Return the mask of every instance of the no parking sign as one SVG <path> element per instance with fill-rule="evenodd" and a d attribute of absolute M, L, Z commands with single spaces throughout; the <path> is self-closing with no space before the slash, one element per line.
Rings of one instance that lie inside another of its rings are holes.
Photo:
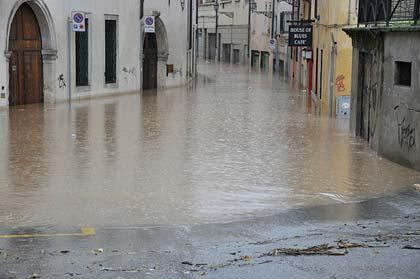
<path fill-rule="evenodd" d="M 155 33 L 155 20 L 154 16 L 146 16 L 144 20 L 144 23 L 145 33 Z"/>
<path fill-rule="evenodd" d="M 277 41 L 275 40 L 277 39 L 272 39 L 274 38 L 270 39 L 269 44 L 269 48 L 273 50 L 276 48 Z"/>
<path fill-rule="evenodd" d="M 86 20 L 85 13 L 83 12 L 72 12 L 72 31 L 77 32 L 84 32 L 86 31 L 86 27 L 85 20 Z"/>

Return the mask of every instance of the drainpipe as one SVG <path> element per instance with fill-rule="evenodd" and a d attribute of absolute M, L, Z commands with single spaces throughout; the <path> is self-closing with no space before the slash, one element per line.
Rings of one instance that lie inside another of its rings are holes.
<path fill-rule="evenodd" d="M 248 51 L 247 55 L 248 59 L 248 63 L 249 63 L 250 53 L 250 45 L 251 37 L 250 39 L 251 35 L 251 2 L 254 0 L 249 0 L 248 3 L 249 3 L 248 16 Z"/>
<path fill-rule="evenodd" d="M 139 84 L 140 90 L 141 91 L 143 91 L 143 48 L 144 38 L 143 27 L 144 7 L 144 0 L 140 0 L 140 25 L 139 52 L 139 68 L 140 66 L 139 76 L 140 86 Z"/>
<path fill-rule="evenodd" d="M 347 25 L 350 25 L 351 17 L 351 8 L 352 0 L 349 0 L 348 11 Z"/>
<path fill-rule="evenodd" d="M 72 20 L 70 16 L 68 19 L 68 47 L 67 51 L 68 59 L 68 100 L 70 105 L 71 105 L 72 97 L 72 57 L 71 53 L 72 29 Z"/>
<path fill-rule="evenodd" d="M 275 13 L 275 7 L 276 0 L 273 0 L 272 3 L 272 28 L 271 37 L 273 40 L 276 36 L 276 32 L 277 26 L 275 26 L 275 18 L 276 20 Z M 274 74 L 277 70 L 277 55 L 278 51 L 277 44 L 277 40 L 276 42 L 276 50 L 275 55 L 274 70 Z"/>
<path fill-rule="evenodd" d="M 271 39 L 275 38 L 274 37 L 274 26 L 275 22 L 274 24 L 275 16 L 275 1 L 277 0 L 273 0 L 272 3 L 272 26 Z"/>
<path fill-rule="evenodd" d="M 198 11 L 199 7 L 198 8 L 199 2 L 200 1 L 196 0 L 196 7 L 195 11 L 196 13 L 196 28 L 195 33 L 196 31 L 195 49 L 195 78 L 197 77 L 198 71 L 197 66 L 198 68 L 198 43 L 199 39 L 198 28 L 199 19 L 198 15 Z"/>
<path fill-rule="evenodd" d="M 218 34 L 219 16 L 219 5 L 218 0 L 216 0 L 215 6 L 216 16 L 216 22 L 215 31 L 216 35 L 215 44 L 215 62 L 218 62 L 219 55 L 218 44 Z"/>

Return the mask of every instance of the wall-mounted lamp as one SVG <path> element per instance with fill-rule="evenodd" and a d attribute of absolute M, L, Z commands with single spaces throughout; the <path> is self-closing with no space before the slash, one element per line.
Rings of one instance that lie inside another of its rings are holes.
<path fill-rule="evenodd" d="M 219 5 L 218 0 L 216 0 L 214 4 L 214 9 L 217 14 L 218 12 L 220 3 Z"/>
<path fill-rule="evenodd" d="M 250 10 L 253 12 L 255 12 L 257 8 L 257 2 L 256 4 L 255 0 L 249 0 L 250 2 Z"/>
<path fill-rule="evenodd" d="M 181 8 L 182 6 L 182 11 L 184 11 L 185 7 L 185 0 L 180 0 Z"/>

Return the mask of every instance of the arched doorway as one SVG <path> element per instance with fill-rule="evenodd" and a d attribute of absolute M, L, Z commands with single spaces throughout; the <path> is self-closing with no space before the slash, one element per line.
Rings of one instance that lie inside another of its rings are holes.
<path fill-rule="evenodd" d="M 157 89 L 158 73 L 158 51 L 156 35 L 155 33 L 147 33 L 145 37 L 144 43 L 144 47 L 143 52 L 144 50 L 143 73 L 143 89 Z"/>
<path fill-rule="evenodd" d="M 10 55 L 9 62 L 9 105 L 13 106 L 37 103 L 41 103 L 44 101 L 43 90 L 43 68 L 41 52 L 42 48 L 42 41 L 40 27 L 36 16 L 33 10 L 27 3 L 23 3 L 15 13 L 10 29 L 9 36 L 9 51 Z"/>

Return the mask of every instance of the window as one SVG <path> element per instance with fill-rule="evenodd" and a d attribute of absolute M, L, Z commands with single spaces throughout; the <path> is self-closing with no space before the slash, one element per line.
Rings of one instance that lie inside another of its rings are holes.
<path fill-rule="evenodd" d="M 89 19 L 86 19 L 85 25 L 86 31 L 84 32 L 76 32 L 76 38 L 75 40 L 76 44 L 76 87 L 85 86 L 89 86 Z"/>
<path fill-rule="evenodd" d="M 117 20 L 105 20 L 105 84 L 113 84 L 117 83 L 117 72 L 116 74 L 117 68 Z"/>
<path fill-rule="evenodd" d="M 396 61 L 395 64 L 395 85 L 407 86 L 411 87 L 412 65 L 410 62 L 406 62 Z"/>

